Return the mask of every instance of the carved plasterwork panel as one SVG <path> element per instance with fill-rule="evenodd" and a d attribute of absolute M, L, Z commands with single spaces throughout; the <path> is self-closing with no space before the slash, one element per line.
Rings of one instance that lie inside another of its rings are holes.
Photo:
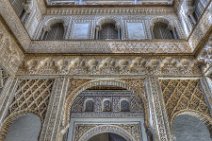
<path fill-rule="evenodd" d="M 81 79 L 77 80 L 73 80 L 70 85 L 70 86 L 66 100 L 65 108 L 64 123 L 66 125 L 70 118 L 70 111 L 76 97 L 82 92 L 87 89 L 91 87 L 98 86 L 115 86 L 125 88 L 128 90 L 132 91 L 139 99 L 141 99 L 143 104 L 145 113 L 147 113 L 147 104 L 146 97 L 144 91 L 144 84 L 142 79 L 130 80 L 115 80 L 111 79 L 107 80 L 97 80 Z M 135 87 L 139 86 L 138 87 L 138 88 Z M 147 116 L 147 114 L 144 115 Z M 148 119 L 147 117 L 146 120 Z"/>
<path fill-rule="evenodd" d="M 80 95 L 76 97 L 72 106 L 71 111 L 72 114 L 71 117 L 77 117 L 75 118 L 82 117 L 95 117 L 99 118 L 103 117 L 112 118 L 127 117 L 125 118 L 136 117 L 143 117 L 144 113 L 143 104 L 141 98 L 139 98 L 134 95 L 130 91 L 126 90 L 97 90 L 99 91 L 93 90 L 84 90 Z M 92 100 L 94 103 L 93 112 L 87 112 L 85 111 L 86 107 L 85 103 L 86 103 L 87 100 Z M 123 112 L 121 110 L 121 103 L 123 99 L 129 103 L 129 111 Z M 104 101 L 110 101 L 110 107 L 109 111 L 104 111 Z"/>
<path fill-rule="evenodd" d="M 19 46 L 15 41 L 13 38 L 6 29 L 4 25 L 3 25 L 1 21 L 0 22 L 0 64 L 9 72 L 7 73 L 14 74 L 16 72 L 20 64 L 22 63 L 23 59 L 24 56 L 22 51 L 20 50 Z"/>
<path fill-rule="evenodd" d="M 176 80 L 167 79 L 163 80 L 160 80 L 160 83 L 163 94 L 164 100 L 166 107 L 168 117 L 171 122 L 175 116 L 181 112 L 185 112 L 183 111 L 190 112 L 188 111 L 203 115 L 208 118 L 209 122 L 210 121 L 212 120 L 209 113 L 209 109 L 205 100 L 204 94 L 200 86 L 200 81 L 198 80 Z"/>
<path fill-rule="evenodd" d="M 9 111 L 11 114 L 17 112 L 26 110 L 31 111 L 38 114 L 43 119 L 44 119 L 49 101 L 50 96 L 52 88 L 53 82 L 52 80 L 42 80 L 34 79 L 30 80 L 26 79 L 28 80 L 20 80 L 18 87 L 15 93 L 15 96 L 12 103 L 10 105 Z"/>
<path fill-rule="evenodd" d="M 70 33 L 69 38 L 72 39 L 92 39 L 93 35 L 94 37 L 94 32 L 93 27 L 94 29 L 91 18 L 93 17 L 82 17 L 84 18 L 77 17 L 79 18 L 73 17 L 71 25 L 71 29 L 72 30 L 68 31 Z"/>
<path fill-rule="evenodd" d="M 145 24 L 143 23 L 133 23 L 127 22 L 127 31 L 128 39 L 133 39 L 137 40 L 142 39 L 146 39 L 146 33 Z"/>

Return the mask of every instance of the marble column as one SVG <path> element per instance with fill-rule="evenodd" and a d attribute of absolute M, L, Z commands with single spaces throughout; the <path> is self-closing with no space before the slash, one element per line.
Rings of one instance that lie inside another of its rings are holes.
<path fill-rule="evenodd" d="M 151 131 L 153 135 L 154 141 L 172 141 L 171 133 L 170 132 L 170 128 L 166 111 L 161 89 L 158 78 L 154 76 L 148 76 L 145 81 L 145 85 L 146 89 L 148 102 L 149 106 L 150 114 L 149 112 L 150 119 L 149 119 Z"/>
<path fill-rule="evenodd" d="M 201 86 L 205 95 L 205 99 L 207 103 L 210 110 L 210 114 L 212 117 L 212 80 L 208 77 L 204 77 L 199 81 L 201 82 Z"/>
<path fill-rule="evenodd" d="M 65 101 L 66 96 L 69 84 L 69 78 L 63 77 L 59 77 L 61 78 L 56 78 L 54 83 L 53 88 L 51 95 L 50 100 L 45 118 L 40 136 L 40 141 L 58 141 L 58 137 L 60 133 L 60 124 L 62 120 L 63 114 L 63 108 Z"/>
<path fill-rule="evenodd" d="M 6 116 L 8 112 L 9 106 L 11 103 L 14 97 L 14 95 L 18 85 L 18 79 L 13 77 L 12 75 L 11 77 L 9 77 L 0 95 L 0 127 L 1 127 L 5 117 L 6 117 Z"/>

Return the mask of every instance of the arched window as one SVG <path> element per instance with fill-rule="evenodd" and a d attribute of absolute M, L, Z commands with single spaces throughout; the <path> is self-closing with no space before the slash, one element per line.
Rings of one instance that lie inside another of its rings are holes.
<path fill-rule="evenodd" d="M 29 17 L 30 14 L 28 10 L 27 9 L 28 5 L 27 7 L 27 1 L 25 0 L 10 0 L 10 2 L 14 9 L 16 13 L 22 22 L 25 23 Z"/>
<path fill-rule="evenodd" d="M 130 105 L 128 101 L 126 100 L 122 100 L 121 103 L 121 112 L 130 112 Z"/>
<path fill-rule="evenodd" d="M 177 32 L 176 34 L 176 30 L 174 27 L 174 30 L 169 28 L 168 24 L 162 22 L 158 22 L 156 23 L 155 24 L 153 30 L 155 40 L 156 39 L 177 39 L 178 37 Z"/>
<path fill-rule="evenodd" d="M 202 0 L 194 0 L 193 3 L 194 8 L 193 13 L 193 15 L 196 23 L 198 21 L 203 11 L 204 7 L 203 2 L 202 4 Z"/>
<path fill-rule="evenodd" d="M 63 23 L 55 23 L 57 24 L 53 24 L 48 31 L 44 31 L 44 35 L 41 35 L 41 39 L 46 40 L 63 40 L 64 36 L 64 28 Z"/>
<path fill-rule="evenodd" d="M 103 103 L 103 112 L 111 112 L 112 110 L 112 105 L 110 101 L 109 100 L 105 100 Z"/>
<path fill-rule="evenodd" d="M 187 115 L 179 115 L 181 116 L 177 116 L 173 123 L 172 128 L 174 141 L 212 141 L 212 138 L 210 137 L 210 133 L 207 126 L 199 119 L 193 116 Z"/>
<path fill-rule="evenodd" d="M 5 141 L 38 141 L 39 136 L 41 128 L 41 121 L 39 117 L 33 114 L 29 113 L 15 120 L 9 128 L 8 132 L 6 136 Z"/>
<path fill-rule="evenodd" d="M 106 23 L 102 25 L 100 26 L 102 27 L 97 27 L 96 30 L 96 39 L 101 39 L 105 40 L 114 39 L 120 39 L 121 32 L 120 28 L 116 27 L 116 24 L 114 23 Z"/>
<path fill-rule="evenodd" d="M 85 103 L 85 112 L 94 112 L 94 101 L 92 100 L 87 100 Z"/>

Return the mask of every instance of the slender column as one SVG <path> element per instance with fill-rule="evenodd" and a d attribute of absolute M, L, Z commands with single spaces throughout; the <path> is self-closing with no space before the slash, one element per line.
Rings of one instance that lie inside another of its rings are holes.
<path fill-rule="evenodd" d="M 62 120 L 63 110 L 62 110 L 65 100 L 69 83 L 69 78 L 66 78 L 62 77 L 60 78 L 56 78 L 52 91 L 49 104 L 48 107 L 45 119 L 43 124 L 43 128 L 41 132 L 40 141 L 58 141 L 58 137 L 60 133 L 60 121 Z"/>
<path fill-rule="evenodd" d="M 201 82 L 201 86 L 204 92 L 206 101 L 209 107 L 211 116 L 212 116 L 212 80 L 209 80 L 211 79 L 207 77 L 203 77 L 200 81 Z"/>
<path fill-rule="evenodd" d="M 4 119 L 8 112 L 9 106 L 12 101 L 14 97 L 15 91 L 17 89 L 18 79 L 13 77 L 9 77 L 4 87 L 0 96 L 0 126 L 1 128 Z"/>
<path fill-rule="evenodd" d="M 159 82 L 157 77 L 150 76 L 146 78 L 145 86 L 146 88 L 147 96 L 149 105 L 150 115 L 150 125 L 152 129 L 154 141 L 172 141 L 172 137 L 171 137 L 169 124 L 166 111 L 164 102 L 163 98 L 162 93 Z"/>
<path fill-rule="evenodd" d="M 98 40 L 99 38 L 99 31 L 100 27 L 98 26 L 97 25 L 95 32 L 95 39 Z"/>

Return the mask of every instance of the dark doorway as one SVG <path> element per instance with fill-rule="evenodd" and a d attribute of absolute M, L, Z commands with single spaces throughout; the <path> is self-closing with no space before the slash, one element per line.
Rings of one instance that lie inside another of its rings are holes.
<path fill-rule="evenodd" d="M 102 133 L 104 134 L 100 134 L 95 136 L 88 140 L 91 141 L 125 141 L 127 140 L 122 137 L 116 134 L 110 133 Z"/>

